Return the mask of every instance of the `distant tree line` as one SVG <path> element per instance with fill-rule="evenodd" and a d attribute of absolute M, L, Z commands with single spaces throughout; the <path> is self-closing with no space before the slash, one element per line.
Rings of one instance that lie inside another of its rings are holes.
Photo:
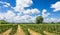
<path fill-rule="evenodd" d="M 7 24 L 9 23 L 4 20 L 0 20 L 0 24 Z"/>

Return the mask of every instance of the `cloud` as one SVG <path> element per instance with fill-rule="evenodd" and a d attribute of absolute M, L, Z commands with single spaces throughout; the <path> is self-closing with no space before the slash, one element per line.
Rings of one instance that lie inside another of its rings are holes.
<path fill-rule="evenodd" d="M 24 7 L 28 7 L 32 4 L 33 4 L 32 0 L 16 0 L 16 7 L 14 8 L 15 10 L 20 12 L 24 10 Z"/>
<path fill-rule="evenodd" d="M 32 9 L 29 9 L 22 13 L 27 14 L 39 14 L 41 12 L 37 9 L 36 8 Z"/>
<path fill-rule="evenodd" d="M 24 10 L 26 9 L 23 8 L 31 6 L 33 3 L 33 1 L 31 0 L 16 0 L 16 7 L 14 7 L 14 10 L 20 12 L 17 14 L 18 15 L 14 17 L 14 21 L 19 22 L 35 22 L 35 17 L 37 17 L 32 15 L 32 16 L 29 15 L 34 14 L 39 14 L 40 12 L 37 8 L 31 9 Z M 24 14 L 24 15 L 23 16 L 23 14 Z M 22 15 L 22 16 L 21 17 L 21 15 Z"/>
<path fill-rule="evenodd" d="M 12 11 L 12 10 L 7 10 L 7 12 L 4 13 L 0 13 L 1 15 L 0 15 L 0 20 L 4 20 L 8 22 L 17 22 L 18 23 L 20 22 L 21 23 L 21 22 L 27 22 L 28 23 L 29 22 L 29 23 L 32 22 L 35 23 L 35 18 L 37 17 L 32 15 L 31 17 L 30 14 L 39 14 L 41 12 L 37 8 L 34 8 L 34 9 L 28 9 L 26 10 L 23 8 L 31 6 L 31 4 L 33 4 L 32 0 L 16 0 L 16 6 L 15 7 L 12 7 L 15 11 Z M 4 7 L 12 6 L 9 3 L 6 2 L 0 2 L 2 4 L 4 5 Z M 18 13 L 14 13 L 16 11 L 16 12 L 18 12 Z M 5 5 L 4 4 L 5 4 Z M 2 16 L 1 16 L 2 15 Z"/>
<path fill-rule="evenodd" d="M 35 19 L 36 17 L 28 15 L 23 15 L 22 17 L 20 13 L 20 15 L 16 15 L 13 11 L 9 10 L 7 11 L 9 12 L 4 13 L 0 13 L 0 20 L 4 20 L 8 22 L 12 22 L 19 23 L 26 23 L 24 22 L 28 23 L 32 23 L 31 22 L 35 23 Z"/>
<path fill-rule="evenodd" d="M 3 20 L 4 18 L 3 13 L 0 13 L 0 20 Z"/>
<path fill-rule="evenodd" d="M 11 11 L 7 11 L 9 12 L 5 13 L 5 19 L 9 19 L 8 20 L 13 18 L 15 15 L 16 14 Z"/>
<path fill-rule="evenodd" d="M 18 22 L 22 22 L 22 23 L 26 22 L 29 23 L 33 22 L 34 24 L 35 20 L 35 17 L 27 15 L 22 15 L 24 16 L 16 16 L 14 17 L 14 21 Z"/>
<path fill-rule="evenodd" d="M 45 13 L 48 11 L 45 9 L 42 10 L 42 15 L 44 18 L 49 16 L 51 14 L 49 13 Z"/>
<path fill-rule="evenodd" d="M 60 1 L 56 2 L 57 3 L 50 5 L 52 6 L 50 7 L 55 9 L 52 11 L 56 12 L 60 10 Z"/>
<path fill-rule="evenodd" d="M 9 21 L 13 20 L 13 19 L 15 15 L 12 11 L 8 10 L 8 12 L 4 13 L 0 13 L 0 20 L 4 20 Z"/>
<path fill-rule="evenodd" d="M 60 18 L 47 18 L 43 20 L 45 21 L 43 22 L 60 22 Z"/>
<path fill-rule="evenodd" d="M 35 17 L 36 19 L 36 17 L 41 15 L 40 12 L 40 10 L 36 8 L 32 9 L 27 8 L 29 9 L 25 9 L 23 8 L 28 7 L 32 5 L 33 3 L 33 1 L 31 0 L 16 0 L 16 6 L 15 7 L 11 7 L 16 11 L 8 10 L 6 10 L 8 11 L 4 13 L 0 13 L 0 20 L 4 20 L 8 22 L 12 22 L 21 23 L 25 23 L 25 22 L 29 23 L 33 22 L 34 24 L 36 21 Z M 44 22 L 50 22 L 58 20 L 54 18 L 49 18 L 45 19 L 47 17 L 51 14 L 49 13 L 48 13 L 46 9 L 43 9 L 42 12 L 42 16 L 44 17 Z M 9 4 L 11 3 L 4 2 L 0 2 L 1 3 L 5 6 L 4 7 L 12 6 Z M 37 16 L 32 16 L 35 15 L 36 15 L 37 13 Z M 17 12 L 19 13 L 14 13 Z M 4 5 L 5 4 L 7 5 Z M 60 21 L 60 20 L 59 19 L 59 21 Z"/>
<path fill-rule="evenodd" d="M 4 7 L 8 7 L 11 6 L 10 3 L 5 2 L 1 2 L 0 0 L 0 4 L 3 4 Z"/>

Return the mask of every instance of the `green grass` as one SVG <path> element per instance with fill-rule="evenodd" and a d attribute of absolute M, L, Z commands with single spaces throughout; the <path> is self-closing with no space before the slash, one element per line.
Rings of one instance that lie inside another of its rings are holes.
<path fill-rule="evenodd" d="M 45 31 L 47 31 L 53 33 L 59 34 L 60 35 L 60 24 L 0 24 L 0 33 L 2 33 L 11 28 L 12 28 L 12 30 L 10 34 L 11 35 L 15 34 L 17 30 L 18 26 L 19 25 L 20 25 L 22 29 L 25 33 L 25 35 L 30 35 L 29 31 L 28 33 L 28 28 L 32 30 L 42 34 L 42 35 L 46 35 L 42 32 Z"/>
<path fill-rule="evenodd" d="M 0 25 L 0 33 L 2 33 L 11 28 L 13 26 L 11 25 Z"/>
<path fill-rule="evenodd" d="M 23 31 L 25 34 L 26 35 L 30 35 L 29 31 L 28 33 L 28 27 L 27 29 L 26 25 L 19 25 L 21 26 Z"/>
<path fill-rule="evenodd" d="M 59 31 L 60 33 L 60 24 L 21 24 L 24 26 L 31 29 L 32 30 L 33 30 L 44 35 L 46 35 L 42 32 L 44 31 L 47 31 L 53 33 L 60 34 Z"/>
<path fill-rule="evenodd" d="M 14 35 L 17 31 L 18 25 L 13 25 L 12 28 L 12 30 L 9 35 Z"/>
<path fill-rule="evenodd" d="M 30 29 L 37 32 L 43 34 L 41 35 L 46 35 L 43 33 L 42 26 L 40 29 L 39 24 L 26 24 L 25 26 Z M 24 24 L 23 23 L 23 25 L 24 25 Z"/>

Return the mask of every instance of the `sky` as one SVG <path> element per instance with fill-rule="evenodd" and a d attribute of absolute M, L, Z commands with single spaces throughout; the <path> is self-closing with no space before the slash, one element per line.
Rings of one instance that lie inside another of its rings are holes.
<path fill-rule="evenodd" d="M 0 0 L 0 20 L 4 20 L 8 22 L 12 22 L 21 23 L 26 23 L 24 22 L 29 23 L 33 23 L 31 22 L 35 23 L 36 21 L 36 17 L 39 16 L 43 16 L 44 18 L 44 22 L 60 22 L 60 0 Z"/>

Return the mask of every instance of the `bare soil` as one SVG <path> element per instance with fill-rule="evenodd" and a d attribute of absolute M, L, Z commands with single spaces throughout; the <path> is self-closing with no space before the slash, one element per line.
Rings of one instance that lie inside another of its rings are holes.
<path fill-rule="evenodd" d="M 52 33 L 45 31 L 43 32 L 47 35 L 57 35 L 59 34 Z"/>
<path fill-rule="evenodd" d="M 0 35 L 9 35 L 9 34 L 12 30 L 12 28 L 8 30 L 1 34 Z"/>
<path fill-rule="evenodd" d="M 28 29 L 28 30 L 30 34 L 31 35 L 43 35 L 32 30 Z"/>
<path fill-rule="evenodd" d="M 21 28 L 19 24 L 18 27 L 17 32 L 13 35 L 25 35 L 25 34 Z"/>

